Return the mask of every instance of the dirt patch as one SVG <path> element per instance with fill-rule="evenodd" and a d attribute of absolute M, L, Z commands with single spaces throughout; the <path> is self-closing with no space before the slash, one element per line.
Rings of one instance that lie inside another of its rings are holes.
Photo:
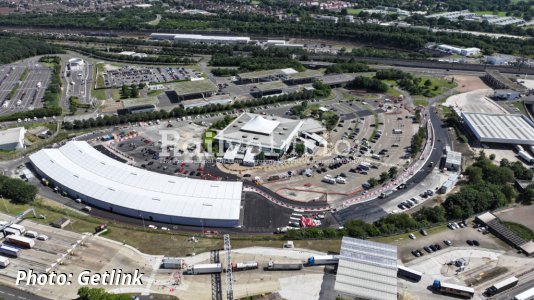
<path fill-rule="evenodd" d="M 489 89 L 489 87 L 482 81 L 480 77 L 474 76 L 461 75 L 457 75 L 452 77 L 454 77 L 455 82 L 457 82 L 458 86 L 456 87 L 456 91 L 461 92 L 461 93 L 480 89 Z M 449 80 L 452 76 L 451 77 L 447 77 Z"/>
<path fill-rule="evenodd" d="M 533 230 L 534 230 L 534 218 L 531 217 L 534 213 L 534 205 L 518 205 L 517 207 L 510 209 L 505 210 L 494 214 L 498 217 L 504 221 L 513 222 L 521 224 Z"/>

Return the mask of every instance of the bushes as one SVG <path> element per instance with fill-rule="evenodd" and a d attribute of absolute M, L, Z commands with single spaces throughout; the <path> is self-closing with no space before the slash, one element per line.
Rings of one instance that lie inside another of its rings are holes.
<path fill-rule="evenodd" d="M 11 178 L 6 176 L 0 175 L 0 195 L 6 198 L 11 199 L 14 203 L 25 204 L 29 203 L 35 200 L 37 193 L 37 188 L 33 185 L 27 183 L 19 179 Z"/>
<path fill-rule="evenodd" d="M 365 89 L 372 92 L 383 93 L 387 92 L 388 88 L 387 84 L 376 78 L 372 78 L 360 76 L 358 76 L 352 81 L 347 84 L 347 87 L 353 89 Z"/>
<path fill-rule="evenodd" d="M 0 64 L 6 64 L 14 61 L 33 56 L 38 55 L 57 53 L 61 53 L 62 52 L 59 47 L 47 43 L 41 40 L 34 38 L 30 38 L 12 37 L 0 36 Z"/>
<path fill-rule="evenodd" d="M 353 62 L 343 63 L 337 63 L 327 67 L 326 70 L 326 74 L 341 73 L 347 73 L 368 72 L 373 70 L 366 64 L 361 62 L 357 62 L 351 61 Z"/>
<path fill-rule="evenodd" d="M 417 133 L 412 137 L 411 144 L 410 149 L 411 147 L 411 157 L 414 158 L 422 149 L 423 143 L 425 139 L 426 133 L 426 127 L 420 127 Z"/>

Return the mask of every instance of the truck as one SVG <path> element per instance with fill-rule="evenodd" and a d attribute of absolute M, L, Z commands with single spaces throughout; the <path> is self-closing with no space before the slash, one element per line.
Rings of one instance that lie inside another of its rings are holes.
<path fill-rule="evenodd" d="M 0 256 L 0 266 L 4 267 L 4 268 L 8 266 L 9 264 L 10 263 L 9 258 L 2 256 Z"/>
<path fill-rule="evenodd" d="M 449 294 L 458 296 L 472 298 L 474 295 L 474 289 L 472 288 L 459 285 L 442 282 L 441 281 L 436 279 L 433 283 L 433 289 L 440 292 L 445 294 Z"/>
<path fill-rule="evenodd" d="M 8 227 L 16 229 L 20 231 L 20 234 L 24 234 L 26 232 L 26 228 L 22 225 L 16 224 L 12 224 Z"/>
<path fill-rule="evenodd" d="M 304 267 L 302 263 L 278 263 L 271 261 L 269 261 L 268 265 L 265 270 L 276 271 L 293 271 L 300 270 Z"/>
<path fill-rule="evenodd" d="M 308 258 L 307 264 L 310 266 L 319 265 L 323 265 L 338 264 L 339 260 L 339 257 L 335 255 L 323 255 L 321 256 L 313 256 Z"/>
<path fill-rule="evenodd" d="M 38 233 L 34 231 L 27 231 L 24 235 L 24 236 L 32 238 L 36 238 L 38 235 Z"/>
<path fill-rule="evenodd" d="M 386 191 L 380 194 L 379 198 L 383 199 L 386 198 L 392 194 L 393 194 L 394 191 L 393 190 L 390 190 Z"/>
<path fill-rule="evenodd" d="M 198 264 L 188 267 L 187 272 L 188 274 L 197 275 L 204 274 L 221 273 L 222 271 L 222 267 L 221 263 L 215 263 L 213 264 Z"/>
<path fill-rule="evenodd" d="M 6 237 L 6 240 L 11 244 L 17 245 L 17 246 L 25 248 L 33 248 L 34 244 L 35 246 L 35 241 L 32 239 L 16 235 L 10 235 Z"/>
<path fill-rule="evenodd" d="M 517 278 L 513 276 L 496 283 L 490 287 L 486 289 L 485 294 L 488 296 L 492 296 L 511 288 L 517 285 L 518 283 L 518 278 Z"/>
<path fill-rule="evenodd" d="M 0 254 L 2 254 L 13 257 L 18 257 L 21 251 L 21 249 L 17 247 L 16 247 L 3 244 L 1 245 L 0 246 Z"/>
<path fill-rule="evenodd" d="M 518 154 L 519 156 L 529 164 L 530 164 L 534 163 L 534 158 L 527 153 L 528 152 L 523 151 L 519 151 Z"/>
<path fill-rule="evenodd" d="M 523 292 L 516 295 L 513 299 L 514 300 L 528 300 L 533 299 L 534 295 L 534 287 L 531 288 Z"/>
<path fill-rule="evenodd" d="M 514 148 L 519 152 L 524 151 L 524 148 L 520 145 L 515 145 Z"/>
<path fill-rule="evenodd" d="M 231 264 L 232 268 L 232 271 L 242 271 L 246 270 L 257 269 L 259 265 L 256 261 L 246 261 L 248 262 L 233 263 Z"/>

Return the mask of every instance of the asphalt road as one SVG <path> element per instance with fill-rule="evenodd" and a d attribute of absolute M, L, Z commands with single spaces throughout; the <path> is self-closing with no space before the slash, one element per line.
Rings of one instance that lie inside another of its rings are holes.
<path fill-rule="evenodd" d="M 32 294 L 28 292 L 9 287 L 5 286 L 0 286 L 0 298 L 2 298 L 6 300 L 47 300 L 50 298 L 46 298 Z"/>

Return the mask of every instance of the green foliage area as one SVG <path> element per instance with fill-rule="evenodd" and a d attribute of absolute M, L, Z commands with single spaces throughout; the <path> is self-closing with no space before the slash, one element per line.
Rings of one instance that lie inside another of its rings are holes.
<path fill-rule="evenodd" d="M 78 290 L 78 296 L 77 300 L 132 300 L 131 296 L 123 294 L 112 294 L 106 291 L 105 289 L 101 288 L 95 288 L 83 287 Z"/>
<path fill-rule="evenodd" d="M 134 98 L 140 97 L 139 96 L 139 89 L 141 89 L 144 87 L 144 83 L 142 87 L 141 88 L 141 84 L 133 84 L 129 85 L 124 85 L 121 87 L 120 94 L 121 99 Z"/>
<path fill-rule="evenodd" d="M 30 118 L 35 118 L 33 117 L 41 118 L 46 117 L 59 116 L 63 113 L 61 107 L 47 107 L 45 108 L 40 108 L 28 111 L 14 113 L 14 114 L 4 116 L 0 116 L 0 122 L 11 121 L 15 121 L 19 119 Z"/>
<path fill-rule="evenodd" d="M 79 98 L 75 96 L 71 96 L 69 99 L 70 109 L 71 113 L 75 113 L 79 107 L 80 108 L 86 109 L 90 108 L 90 105 L 88 104 L 83 104 L 79 102 Z"/>
<path fill-rule="evenodd" d="M 7 36 L 0 35 L 0 64 L 6 64 L 18 60 L 37 55 L 49 54 L 62 52 L 57 46 L 51 45 L 39 39 L 33 38 L 26 38 Z"/>
<path fill-rule="evenodd" d="M 228 126 L 229 124 L 237 118 L 235 115 L 227 115 L 222 119 L 218 120 L 214 122 L 213 122 L 210 128 L 221 130 Z"/>
<path fill-rule="evenodd" d="M 305 145 L 302 143 L 297 143 L 295 146 L 295 151 L 298 155 L 302 156 L 305 152 Z"/>
<path fill-rule="evenodd" d="M 197 63 L 197 60 L 187 57 L 175 55 L 166 55 L 163 53 L 158 53 L 154 55 L 150 55 L 145 57 L 134 56 L 124 55 L 120 55 L 119 52 L 126 51 L 121 48 L 110 48 L 108 53 L 107 49 L 99 49 L 76 46 L 62 46 L 68 50 L 72 50 L 86 55 L 113 61 L 123 62 L 167 64 L 192 64 Z M 145 52 L 151 52 L 147 51 L 143 50 Z"/>
<path fill-rule="evenodd" d="M 216 68 L 211 70 L 211 73 L 216 76 L 221 77 L 234 76 L 238 74 L 239 72 L 237 69 L 233 68 Z"/>
<path fill-rule="evenodd" d="M 426 133 L 426 127 L 420 127 L 417 133 L 412 137 L 411 142 L 410 149 L 411 147 L 411 158 L 415 158 L 418 153 L 422 150 L 423 142 L 425 141 Z"/>
<path fill-rule="evenodd" d="M 530 229 L 524 225 L 512 222 L 502 222 L 503 224 L 515 233 L 522 238 L 527 241 L 534 240 L 534 232 Z"/>
<path fill-rule="evenodd" d="M 368 72 L 373 71 L 366 63 L 351 61 L 352 62 L 342 63 L 336 63 L 328 67 L 327 66 L 326 72 L 327 74 L 338 73 L 347 73 Z"/>
<path fill-rule="evenodd" d="M 320 121 L 321 119 L 324 125 L 327 130 L 331 130 L 335 128 L 339 120 L 339 115 L 336 113 L 332 111 L 328 111 L 324 112 L 321 111 L 319 112 L 320 116 Z"/>
<path fill-rule="evenodd" d="M 17 81 L 15 84 L 15 85 L 7 96 L 6 99 L 6 100 L 10 100 L 14 98 L 17 93 L 18 89 L 19 89 L 20 85 Z"/>
<path fill-rule="evenodd" d="M 26 67 L 21 75 L 20 74 L 19 81 L 24 81 L 27 77 L 29 73 L 29 69 L 27 68 Z"/>
<path fill-rule="evenodd" d="M 362 76 L 358 76 L 352 81 L 347 84 L 347 87 L 353 89 L 365 89 L 371 92 L 384 93 L 388 91 L 388 87 L 387 84 L 380 80 L 376 78 L 371 78 Z"/>
<path fill-rule="evenodd" d="M 325 84 L 320 81 L 317 81 L 313 83 L 313 88 L 316 90 L 314 91 L 318 98 L 319 97 L 328 97 L 331 93 L 331 88 L 329 85 Z"/>
<path fill-rule="evenodd" d="M 144 113 L 115 116 L 106 115 L 96 119 L 92 118 L 84 120 L 76 120 L 72 122 L 67 121 L 63 123 L 63 128 L 67 130 L 92 128 L 106 126 L 111 126 L 133 122 L 149 121 L 151 120 L 173 118 L 202 114 L 248 108 L 259 106 L 270 105 L 280 102 L 296 101 L 314 98 L 314 93 L 307 91 L 273 97 L 255 99 L 245 102 L 237 102 L 231 105 L 223 105 L 219 104 L 200 107 L 196 107 L 187 109 L 180 107 L 175 108 L 170 111 L 162 110 Z"/>
<path fill-rule="evenodd" d="M 301 71 L 305 70 L 301 63 L 292 58 L 292 51 L 285 49 L 259 49 L 252 52 L 250 56 L 246 56 L 223 53 L 224 54 L 217 54 L 213 55 L 210 61 L 210 66 L 223 67 L 238 67 L 240 72 L 286 68 L 293 68 L 296 70 Z"/>
<path fill-rule="evenodd" d="M 430 56 L 423 53 L 408 51 L 399 51 L 386 49 L 368 48 L 353 48 L 350 55 L 358 57 L 370 57 L 391 58 L 414 59 L 424 59 Z"/>
<path fill-rule="evenodd" d="M 60 57 L 56 56 L 44 56 L 39 59 L 39 62 L 48 64 L 52 65 L 53 70 L 52 71 L 51 81 L 45 92 L 43 100 L 44 100 L 44 108 L 60 108 L 59 102 L 61 95 L 61 90 L 62 82 L 60 77 L 61 71 L 61 61 Z"/>
<path fill-rule="evenodd" d="M 9 199 L 15 203 L 25 204 L 34 201 L 37 194 L 37 188 L 33 185 L 27 183 L 19 179 L 7 177 L 7 176 L 0 175 L 0 195 L 5 198 Z"/>

